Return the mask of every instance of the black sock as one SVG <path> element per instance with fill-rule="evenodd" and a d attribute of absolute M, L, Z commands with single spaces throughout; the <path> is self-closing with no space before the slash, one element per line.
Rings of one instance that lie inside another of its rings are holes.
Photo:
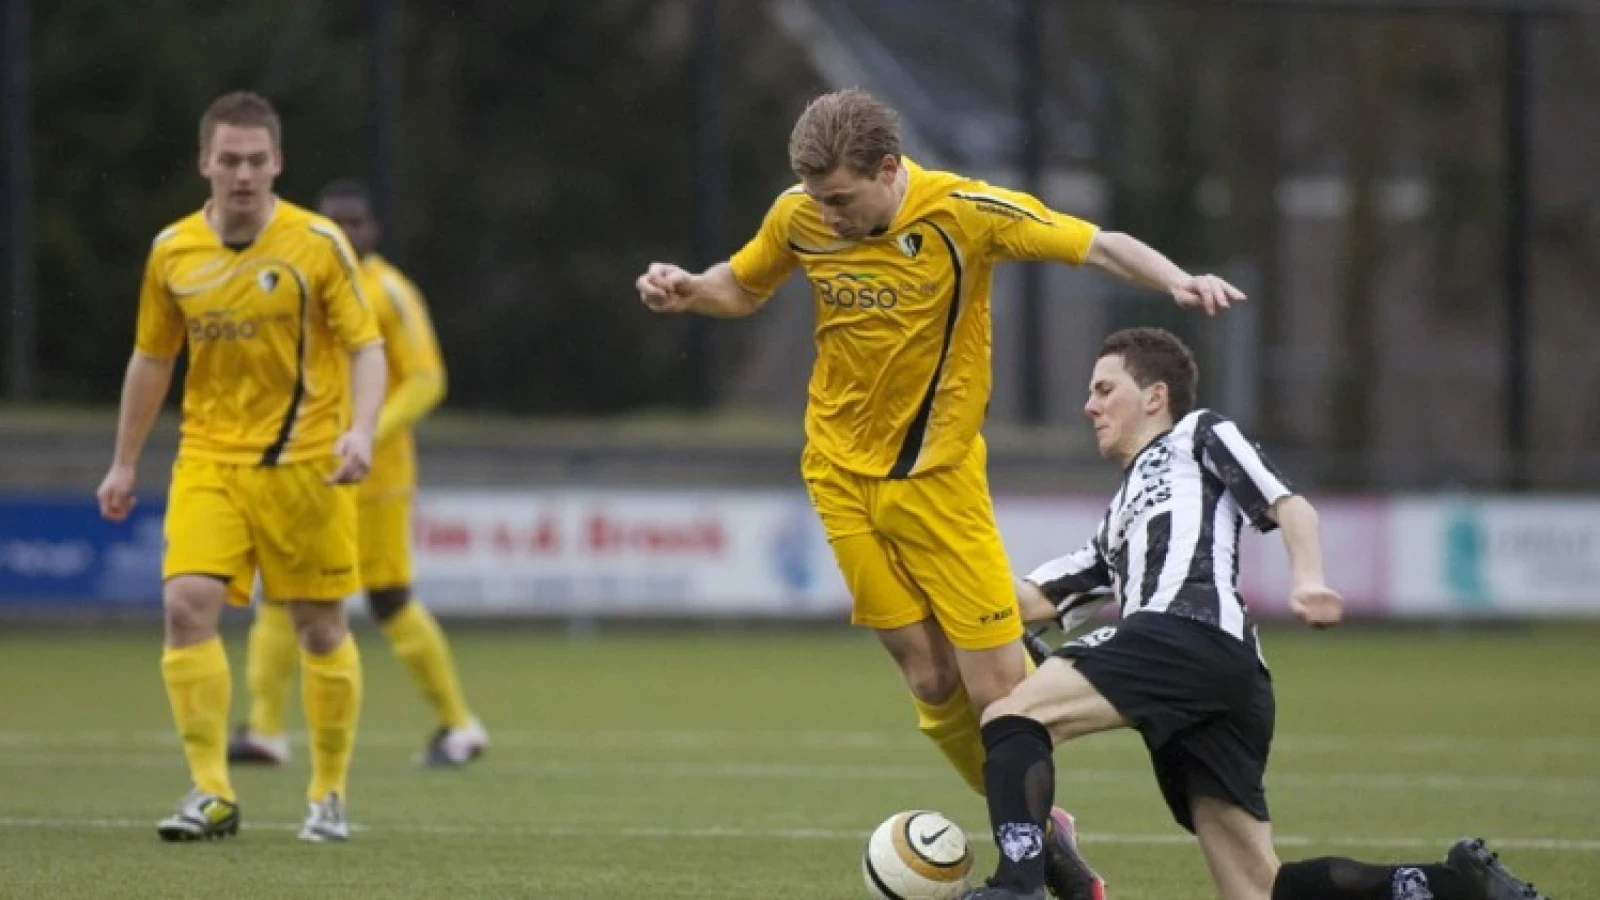
<path fill-rule="evenodd" d="M 1044 884 L 1045 855 L 1044 846 L 1046 823 L 1053 800 L 1054 782 L 1052 743 L 1048 732 L 1038 721 L 1020 716 L 1000 716 L 982 727 L 986 758 L 984 769 L 987 801 L 995 842 L 1001 853 L 993 884 L 1025 892 L 1040 889 Z"/>
<path fill-rule="evenodd" d="M 1467 900 L 1474 896 L 1459 874 L 1439 864 L 1409 865 L 1375 865 L 1342 858 L 1325 857 L 1283 864 L 1273 885 L 1272 900 Z"/>

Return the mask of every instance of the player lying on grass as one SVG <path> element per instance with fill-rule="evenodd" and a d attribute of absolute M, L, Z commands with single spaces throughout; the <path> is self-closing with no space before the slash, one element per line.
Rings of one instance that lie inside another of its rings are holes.
<path fill-rule="evenodd" d="M 1067 628 L 1085 618 L 1091 605 L 1115 599 L 1121 610 L 1121 627 L 1104 627 L 1061 647 L 1010 695 L 990 706 L 984 716 L 986 798 L 1000 859 L 993 878 L 967 896 L 972 900 L 1043 900 L 1045 881 L 1045 833 L 1054 800 L 1054 745 L 1114 728 L 1134 727 L 1144 737 L 1162 793 L 1176 821 L 1195 835 L 1223 900 L 1538 900 L 1536 891 L 1513 875 L 1477 840 L 1457 841 L 1440 864 L 1376 865 L 1333 857 L 1279 864 L 1273 845 L 1263 780 L 1274 729 L 1275 703 L 1271 678 L 1259 648 L 1257 630 L 1237 590 L 1238 536 L 1245 521 L 1265 532 L 1281 527 L 1293 574 L 1290 608 L 1302 621 L 1318 629 L 1340 623 L 1343 600 L 1324 583 L 1317 515 L 1230 420 L 1195 406 L 1198 377 L 1192 354 L 1173 334 L 1157 329 L 1132 329 L 1112 334 L 1102 345 L 1085 407 L 1101 454 L 1119 463 L 1126 475 L 1095 535 L 1081 550 L 1038 567 L 1019 587 L 1026 619 L 1058 614 Z"/>

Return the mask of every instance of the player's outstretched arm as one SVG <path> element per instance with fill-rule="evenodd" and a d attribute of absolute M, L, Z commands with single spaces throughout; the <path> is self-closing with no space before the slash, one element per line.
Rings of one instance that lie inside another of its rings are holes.
<path fill-rule="evenodd" d="M 731 267 L 724 261 L 697 275 L 670 263 L 652 263 L 644 274 L 635 281 L 642 302 L 654 312 L 675 314 L 688 312 L 714 318 L 741 318 L 752 314 L 761 308 L 762 301 L 744 290 L 735 277 Z"/>
<path fill-rule="evenodd" d="M 138 462 L 147 438 L 170 386 L 176 358 L 158 358 L 136 351 L 130 358 L 122 389 L 113 461 L 96 494 L 102 516 L 111 521 L 123 521 L 135 505 L 133 493 Z"/>
<path fill-rule="evenodd" d="M 1215 275 L 1191 275 L 1154 248 L 1125 233 L 1104 231 L 1095 236 L 1085 263 L 1128 283 L 1151 290 L 1168 293 L 1182 307 L 1203 309 L 1209 316 L 1230 307 L 1232 303 L 1246 299 L 1244 293 Z"/>
<path fill-rule="evenodd" d="M 1343 613 L 1343 599 L 1325 583 L 1317 512 L 1310 502 L 1298 495 L 1290 494 L 1279 499 L 1272 507 L 1272 513 L 1281 528 L 1291 567 L 1292 585 L 1290 606 L 1295 615 L 1308 625 L 1323 629 L 1340 623 Z"/>

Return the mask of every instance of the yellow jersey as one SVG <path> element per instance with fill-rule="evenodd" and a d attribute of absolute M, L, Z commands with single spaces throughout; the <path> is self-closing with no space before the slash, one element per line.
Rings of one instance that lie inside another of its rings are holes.
<path fill-rule="evenodd" d="M 729 260 L 735 278 L 750 295 L 767 299 L 796 266 L 802 268 L 814 292 L 816 360 L 809 386 L 805 431 L 809 443 L 837 466 L 861 475 L 902 478 L 952 466 L 964 459 L 980 431 L 991 393 L 991 282 L 994 263 L 1003 260 L 1054 260 L 1076 265 L 1085 260 L 1098 229 L 1093 224 L 1051 210 L 1034 197 L 950 173 L 924 169 L 903 158 L 908 177 L 905 197 L 891 224 L 881 233 L 860 241 L 843 240 L 825 225 L 814 202 L 797 186 L 778 196 L 755 237 Z"/>
<path fill-rule="evenodd" d="M 224 244 L 200 211 L 160 231 L 150 253 L 140 291 L 135 349 L 150 358 L 171 359 L 187 344 L 188 365 L 183 394 L 180 454 L 223 462 L 268 465 L 296 462 L 328 455 L 350 419 L 349 351 L 380 340 L 377 324 L 357 285 L 355 257 L 340 229 L 329 220 L 279 199 L 265 227 L 250 244 L 235 249 Z"/>
<path fill-rule="evenodd" d="M 388 372 L 387 393 L 379 419 L 372 470 L 361 484 L 360 495 L 365 499 L 411 493 L 416 485 L 416 462 L 411 427 L 435 407 L 444 397 L 446 377 L 442 356 L 423 296 L 414 284 L 384 258 L 374 252 L 361 262 L 362 291 L 374 308 L 382 337 Z"/>

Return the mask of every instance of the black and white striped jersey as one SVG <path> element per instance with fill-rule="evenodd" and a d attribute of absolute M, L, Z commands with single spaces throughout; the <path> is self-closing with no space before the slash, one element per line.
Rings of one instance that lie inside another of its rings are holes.
<path fill-rule="evenodd" d="M 1195 410 L 1137 453 L 1093 538 L 1082 549 L 1039 566 L 1028 576 L 1059 609 L 1067 626 L 1087 619 L 1094 605 L 1115 598 L 1123 617 L 1144 612 L 1176 614 L 1208 624 L 1231 634 L 1259 652 L 1256 630 L 1237 588 L 1239 536 L 1245 519 L 1264 533 L 1277 527 L 1270 514 L 1273 504 L 1293 491 L 1257 447 L 1243 436 L 1235 424 L 1210 410 Z"/>

